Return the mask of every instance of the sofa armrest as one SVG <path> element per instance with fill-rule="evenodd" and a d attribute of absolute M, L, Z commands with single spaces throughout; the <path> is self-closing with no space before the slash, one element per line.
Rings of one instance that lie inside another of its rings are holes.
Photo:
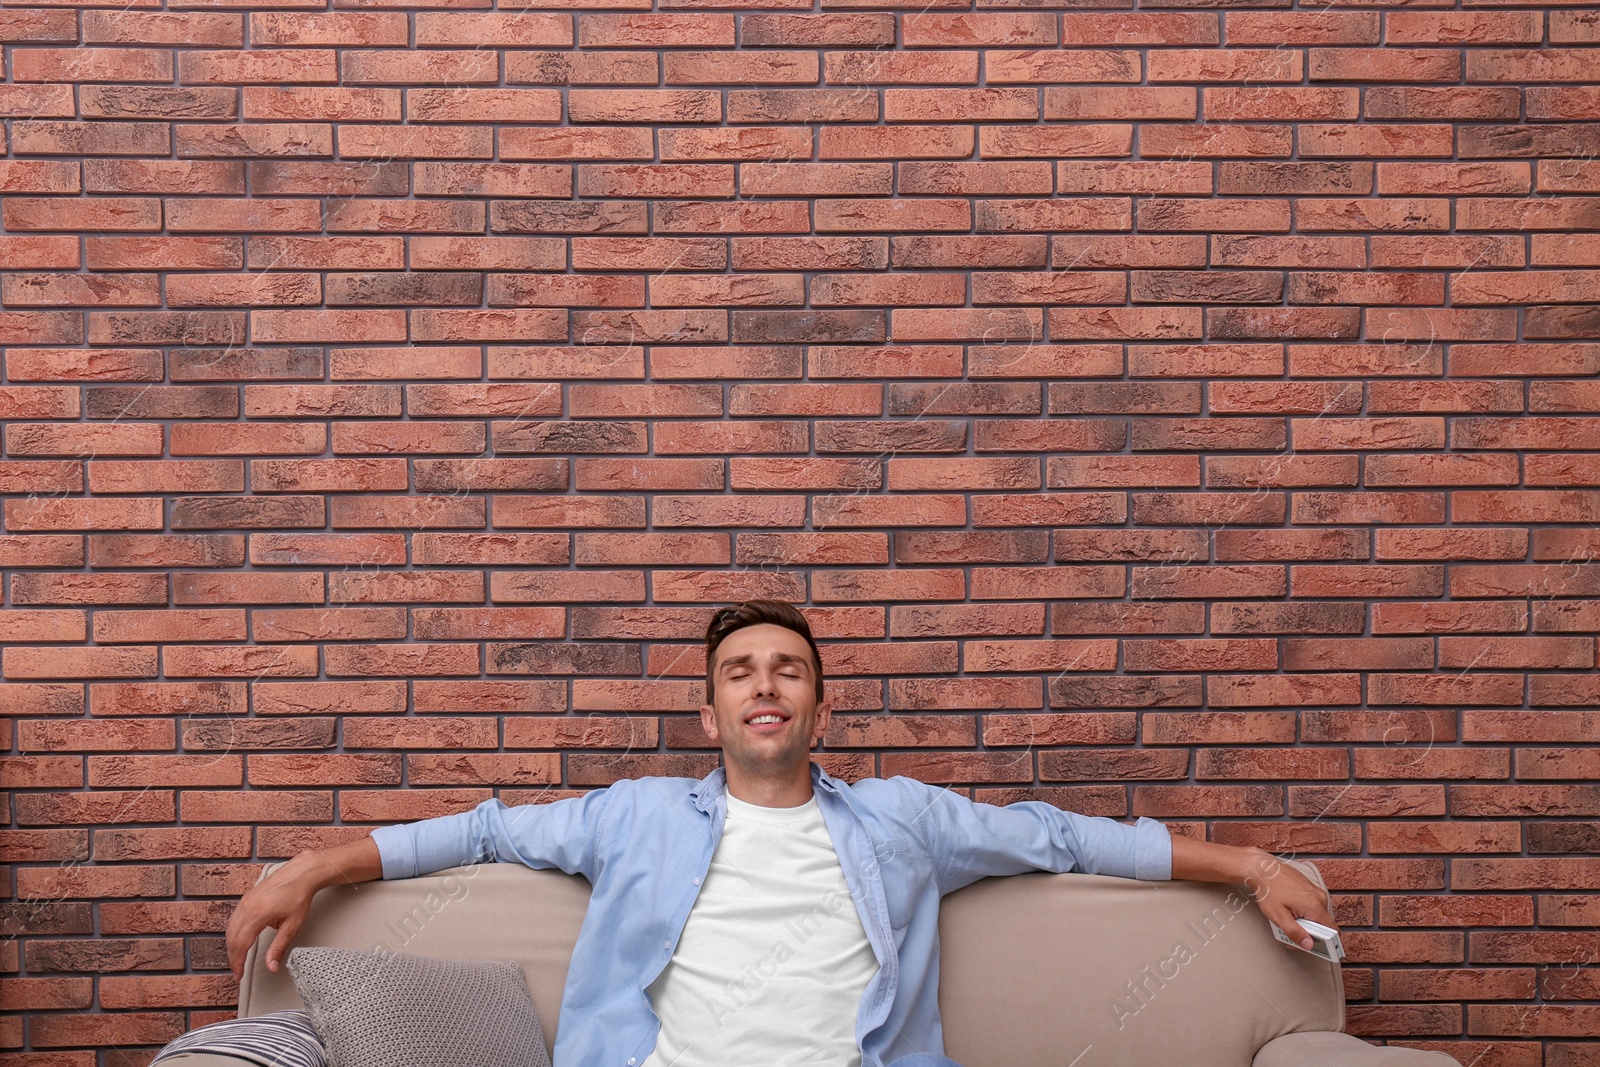
<path fill-rule="evenodd" d="M 1458 1062 L 1447 1054 L 1395 1046 L 1375 1046 L 1347 1033 L 1331 1031 L 1303 1031 L 1283 1035 L 1266 1043 L 1253 1058 L 1251 1067 L 1459 1067 Z"/>

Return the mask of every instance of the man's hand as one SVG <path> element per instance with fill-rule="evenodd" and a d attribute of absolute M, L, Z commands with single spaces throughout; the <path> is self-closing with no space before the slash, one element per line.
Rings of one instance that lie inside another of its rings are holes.
<path fill-rule="evenodd" d="M 315 894 L 325 883 L 311 872 L 320 864 L 312 851 L 300 853 L 244 894 L 230 916 L 225 939 L 229 965 L 236 979 L 242 979 L 245 957 L 263 929 L 270 926 L 277 930 L 267 953 L 267 968 L 277 972 L 282 958 L 307 917 Z"/>
<path fill-rule="evenodd" d="M 1337 928 L 1329 909 L 1327 893 L 1290 864 L 1264 849 L 1220 844 L 1172 834 L 1172 878 L 1244 884 L 1266 917 L 1293 941 L 1308 950 L 1315 942 L 1296 920 L 1303 918 Z"/>
<path fill-rule="evenodd" d="M 1338 928 L 1329 910 L 1327 893 L 1290 864 L 1263 850 L 1243 881 L 1265 916 L 1293 941 L 1305 949 L 1313 948 L 1314 940 L 1295 920 L 1305 918 L 1332 928 Z"/>
<path fill-rule="evenodd" d="M 319 889 L 334 885 L 355 883 L 382 878 L 382 858 L 375 840 L 368 834 L 341 845 L 302 851 L 244 894 L 229 919 L 225 941 L 230 967 L 236 979 L 242 979 L 245 956 L 263 929 L 270 926 L 278 930 L 267 951 L 267 969 L 276 972 L 308 915 L 312 901 Z"/>

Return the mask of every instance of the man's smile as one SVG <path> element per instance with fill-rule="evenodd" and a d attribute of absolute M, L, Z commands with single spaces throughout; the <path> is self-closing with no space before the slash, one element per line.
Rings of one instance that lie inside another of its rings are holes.
<path fill-rule="evenodd" d="M 785 724 L 792 717 L 782 710 L 770 707 L 759 707 L 746 714 L 744 718 L 744 724 L 760 732 L 774 732 Z"/>

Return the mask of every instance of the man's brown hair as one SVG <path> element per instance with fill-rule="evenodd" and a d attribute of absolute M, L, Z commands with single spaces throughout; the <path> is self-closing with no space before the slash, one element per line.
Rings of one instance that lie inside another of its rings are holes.
<path fill-rule="evenodd" d="M 714 703 L 714 688 L 713 671 L 717 648 L 730 633 L 747 626 L 764 623 L 772 624 L 795 631 L 805 639 L 811 651 L 815 678 L 815 694 L 819 704 L 823 699 L 823 678 L 819 652 L 807 621 L 796 607 L 784 602 L 764 599 L 753 599 L 716 611 L 711 618 L 706 635 L 706 703 Z"/>

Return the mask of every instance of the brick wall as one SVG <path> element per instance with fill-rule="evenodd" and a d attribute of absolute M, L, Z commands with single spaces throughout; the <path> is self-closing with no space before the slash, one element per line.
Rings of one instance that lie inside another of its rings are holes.
<path fill-rule="evenodd" d="M 929 5 L 838 1 L 794 11 L 597 2 L 585 12 L 473 0 L 338 11 L 141 0 L 118 9 L 8 3 L 0 12 L 5 61 L 0 268 L 3 730 L 3 1067 L 141 1066 L 170 1037 L 233 1012 L 221 931 L 263 862 L 482 801 L 536 802 L 641 773 L 702 774 L 716 762 L 698 729 L 700 641 L 710 606 L 755 595 L 803 602 L 818 632 L 840 713 L 821 758 L 844 776 L 909 774 L 1002 802 L 1025 797 L 1310 857 L 1327 873 L 1346 932 L 1351 1031 L 1380 1042 L 1443 1048 L 1479 1067 L 1600 1065 L 1600 890 L 1596 635 L 1600 628 L 1600 313 L 1600 60 L 1600 7 L 1526 2 L 1152 3 Z"/>

